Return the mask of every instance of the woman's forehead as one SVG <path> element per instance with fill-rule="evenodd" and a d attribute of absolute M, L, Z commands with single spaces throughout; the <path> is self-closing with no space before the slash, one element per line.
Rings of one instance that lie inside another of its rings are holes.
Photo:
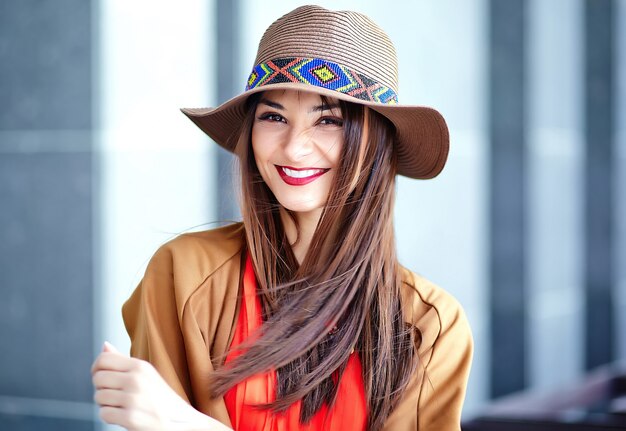
<path fill-rule="evenodd" d="M 296 105 L 310 106 L 327 105 L 336 106 L 340 105 L 338 99 L 331 97 L 323 96 L 315 92 L 289 89 L 265 90 L 261 95 L 261 101 L 268 100 L 287 106 L 298 106 Z"/>

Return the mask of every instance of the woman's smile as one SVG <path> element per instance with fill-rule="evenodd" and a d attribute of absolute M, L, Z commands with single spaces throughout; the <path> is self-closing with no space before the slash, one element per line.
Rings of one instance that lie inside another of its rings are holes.
<path fill-rule="evenodd" d="M 313 168 L 298 168 L 276 165 L 276 168 L 283 181 L 289 185 L 296 186 L 300 186 L 308 184 L 314 181 L 330 170 L 329 169 Z"/>

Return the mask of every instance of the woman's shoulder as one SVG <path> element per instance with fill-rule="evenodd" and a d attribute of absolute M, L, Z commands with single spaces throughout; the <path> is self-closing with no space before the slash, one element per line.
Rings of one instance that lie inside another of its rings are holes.
<path fill-rule="evenodd" d="M 144 281 L 148 278 L 171 279 L 173 285 L 180 295 L 187 296 L 212 276 L 225 272 L 229 273 L 238 272 L 241 254 L 245 241 L 245 235 L 242 223 L 236 223 L 226 226 L 209 230 L 181 234 L 159 247 L 149 262 Z"/>
<path fill-rule="evenodd" d="M 439 342 L 442 337 L 458 339 L 459 344 L 472 344 L 472 334 L 464 311 L 458 300 L 447 291 L 425 278 L 405 268 L 402 268 L 402 278 L 403 284 L 402 297 L 405 316 L 405 320 L 416 327 L 419 331 L 421 336 L 420 355 L 428 352 Z"/>
<path fill-rule="evenodd" d="M 159 247 L 150 260 L 142 280 L 121 308 L 124 322 L 131 340 L 131 352 L 133 356 L 150 361 L 183 398 L 193 399 L 192 382 L 194 378 L 190 371 L 192 362 L 205 361 L 199 369 L 211 368 L 207 358 L 217 358 L 225 351 L 236 309 L 240 272 L 241 253 L 245 242 L 242 225 L 237 224 L 211 230 L 182 234 Z M 211 340 L 211 355 L 207 356 L 207 340 Z"/>
<path fill-rule="evenodd" d="M 416 374 L 416 384 L 412 386 L 396 409 L 386 429 L 400 429 L 459 430 L 461 412 L 473 355 L 473 341 L 471 331 L 462 306 L 451 294 L 425 278 L 402 267 L 402 303 L 406 321 L 414 326 L 419 334 L 418 347 L 419 364 Z M 417 422 L 407 421 L 403 418 L 412 418 L 417 409 Z"/>
<path fill-rule="evenodd" d="M 176 253 L 183 253 L 192 252 L 196 253 L 217 252 L 220 254 L 226 254 L 240 250 L 245 239 L 243 223 L 239 222 L 208 230 L 181 233 L 161 246 L 158 251 L 165 250 Z"/>
<path fill-rule="evenodd" d="M 245 235 L 244 228 L 242 223 L 234 223 L 221 227 L 202 231 L 182 233 L 164 244 L 157 250 L 156 254 L 165 253 L 170 255 L 175 258 L 178 257 L 186 259 L 196 256 L 198 258 L 203 258 L 217 264 L 224 260 L 227 260 L 240 252 L 245 241 Z"/>

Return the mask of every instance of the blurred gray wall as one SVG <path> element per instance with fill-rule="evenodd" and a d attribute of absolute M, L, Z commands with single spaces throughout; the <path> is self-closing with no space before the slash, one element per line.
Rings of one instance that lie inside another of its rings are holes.
<path fill-rule="evenodd" d="M 88 371 L 93 358 L 92 349 L 94 321 L 92 298 L 94 294 L 92 281 L 93 265 L 92 185 L 94 172 L 92 168 L 92 109 L 93 105 L 92 56 L 94 45 L 91 2 L 80 0 L 38 1 L 18 1 L 2 0 L 0 6 L 0 171 L 0 350 L 0 430 L 92 430 L 92 390 Z"/>

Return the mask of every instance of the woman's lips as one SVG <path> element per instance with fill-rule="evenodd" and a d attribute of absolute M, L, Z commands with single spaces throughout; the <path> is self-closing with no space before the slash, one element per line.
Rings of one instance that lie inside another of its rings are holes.
<path fill-rule="evenodd" d="M 283 181 L 289 185 L 296 186 L 300 186 L 305 185 L 315 180 L 327 172 L 330 169 L 312 168 L 294 168 L 292 167 L 275 165 L 276 168 Z"/>

